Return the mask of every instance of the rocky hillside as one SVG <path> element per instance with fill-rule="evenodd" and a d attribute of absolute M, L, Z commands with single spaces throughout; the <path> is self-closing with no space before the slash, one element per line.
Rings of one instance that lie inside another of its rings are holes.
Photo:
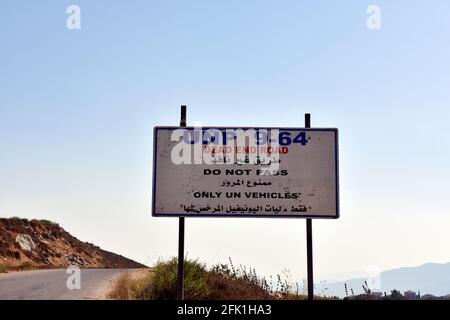
<path fill-rule="evenodd" d="M 71 235 L 57 224 L 46 220 L 31 220 L 16 218 L 0 218 L 0 267 L 12 269 L 35 268 L 64 268 L 70 265 L 77 265 L 83 268 L 141 268 L 145 266 L 122 256 L 103 250 L 96 246 L 90 243 L 81 241 Z"/>

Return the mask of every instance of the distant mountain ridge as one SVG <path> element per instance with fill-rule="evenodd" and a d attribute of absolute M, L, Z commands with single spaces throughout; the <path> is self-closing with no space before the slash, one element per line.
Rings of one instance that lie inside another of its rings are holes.
<path fill-rule="evenodd" d="M 362 286 L 367 281 L 370 289 L 375 292 L 385 292 L 389 294 L 391 290 L 397 289 L 402 292 L 410 290 L 421 293 L 421 295 L 430 294 L 437 296 L 445 296 L 450 294 L 450 262 L 444 264 L 432 263 L 428 263 L 415 267 L 405 267 L 384 271 L 380 273 L 379 278 L 375 277 L 374 283 L 379 283 L 379 288 L 374 287 L 373 283 L 366 278 L 358 278 L 337 282 L 327 284 L 326 294 L 341 297 L 346 297 L 345 284 L 347 285 L 348 293 L 353 289 L 355 295 L 364 293 Z"/>
<path fill-rule="evenodd" d="M 11 269 L 50 268 L 65 268 L 71 265 L 77 265 L 83 268 L 142 268 L 146 266 L 117 254 L 100 249 L 99 247 L 87 242 L 83 242 L 74 237 L 57 224 L 46 220 L 31 220 L 16 218 L 0 218 L 0 265 L 4 270 Z"/>

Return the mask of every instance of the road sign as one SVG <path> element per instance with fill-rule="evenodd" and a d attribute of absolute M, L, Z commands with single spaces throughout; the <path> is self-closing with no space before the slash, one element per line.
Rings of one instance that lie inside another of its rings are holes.
<path fill-rule="evenodd" d="M 338 140 L 338 130 L 330 128 L 243 128 L 221 127 L 210 128 L 182 127 L 154 127 L 152 211 L 153 216 L 191 217 L 264 217 L 339 218 Z"/>

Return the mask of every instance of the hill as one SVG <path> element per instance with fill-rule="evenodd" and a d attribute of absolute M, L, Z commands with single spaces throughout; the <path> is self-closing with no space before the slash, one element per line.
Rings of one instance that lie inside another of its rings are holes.
<path fill-rule="evenodd" d="M 380 273 L 379 281 L 381 288 L 371 288 L 372 291 L 385 292 L 389 293 L 392 290 L 396 289 L 402 292 L 412 290 L 416 292 L 420 291 L 422 295 L 430 294 L 437 296 L 447 296 L 450 292 L 450 263 L 442 264 L 432 263 L 428 263 L 417 267 L 406 267 L 389 270 Z M 363 278 L 358 278 L 345 281 L 328 284 L 327 294 L 342 297 L 346 296 L 344 286 L 346 283 L 349 290 L 353 288 L 355 294 L 359 294 L 363 293 L 362 286 L 367 279 Z M 368 281 L 369 289 L 371 286 L 370 281 Z"/>
<path fill-rule="evenodd" d="M 70 234 L 57 224 L 46 220 L 31 220 L 16 218 L 0 218 L 0 266 L 3 270 L 12 269 L 51 268 L 65 268 L 71 265 L 77 265 L 83 268 L 141 268 L 146 266 L 117 254 L 103 250 L 91 243 L 81 241 Z"/>

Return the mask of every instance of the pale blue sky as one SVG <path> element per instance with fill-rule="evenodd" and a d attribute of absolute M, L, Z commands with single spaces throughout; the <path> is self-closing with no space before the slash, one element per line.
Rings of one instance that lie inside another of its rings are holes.
<path fill-rule="evenodd" d="M 314 222 L 316 274 L 320 279 L 361 272 L 372 266 L 386 268 L 424 263 L 450 261 L 449 205 L 450 153 L 449 109 L 450 95 L 450 2 L 443 0 L 415 2 L 403 0 L 391 1 L 217 1 L 1 1 L 0 9 L 0 215 L 50 219 L 58 222 L 79 238 L 146 263 L 176 254 L 177 224 L 175 219 L 152 218 L 150 214 L 152 129 L 156 125 L 176 125 L 179 120 L 179 105 L 188 104 L 188 123 L 199 121 L 206 125 L 279 126 L 303 126 L 303 113 L 312 112 L 312 125 L 340 128 L 341 194 L 341 220 Z M 287 267 L 297 279 L 305 275 L 304 220 L 187 220 L 187 251 L 189 255 L 213 263 L 231 256 L 236 262 L 253 266 L 263 273 L 276 273 Z M 382 28 L 377 32 L 366 28 L 366 8 L 373 3 L 382 9 Z M 81 7 L 81 30 L 69 31 L 66 27 L 66 7 L 75 3 Z"/>

